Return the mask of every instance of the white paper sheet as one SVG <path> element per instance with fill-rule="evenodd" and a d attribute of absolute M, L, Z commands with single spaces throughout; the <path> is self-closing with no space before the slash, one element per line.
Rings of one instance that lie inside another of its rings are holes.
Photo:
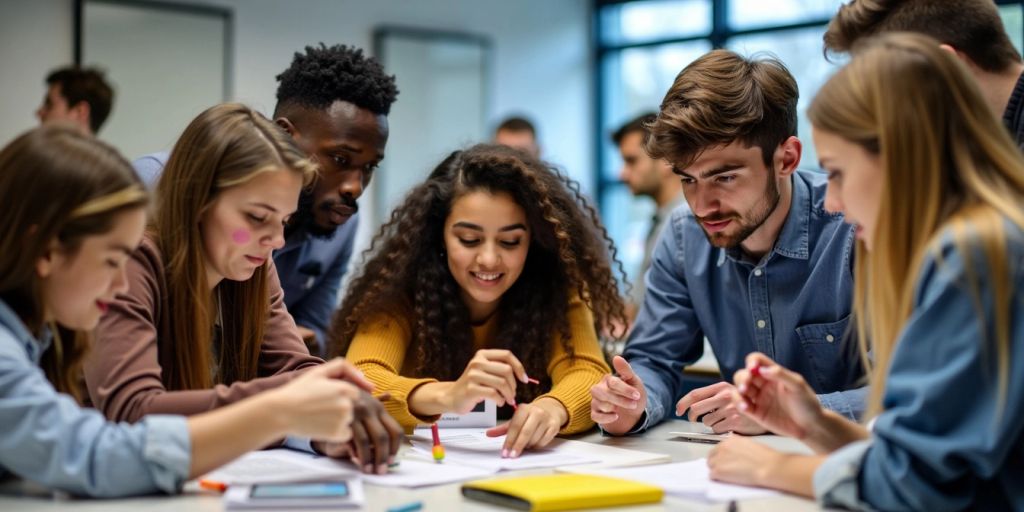
<path fill-rule="evenodd" d="M 419 487 L 444 484 L 481 478 L 493 475 L 496 471 L 470 466 L 463 466 L 451 463 L 447 464 L 423 460 L 416 460 L 406 455 L 397 467 L 391 468 L 387 475 L 363 475 L 363 480 L 367 483 L 374 485 L 388 487 Z"/>
<path fill-rule="evenodd" d="M 350 464 L 324 457 L 287 449 L 273 449 L 247 453 L 234 461 L 202 477 L 230 485 L 241 485 L 261 483 L 283 483 L 290 482 L 339 480 L 358 476 L 359 472 Z"/>
<path fill-rule="evenodd" d="M 483 430 L 467 429 L 450 429 L 439 432 L 445 452 L 444 465 L 452 463 L 493 470 L 491 471 L 548 468 L 559 466 L 600 462 L 597 458 L 585 454 L 569 453 L 558 449 L 559 439 L 546 448 L 528 450 L 516 458 L 502 458 L 501 451 L 506 436 L 494 437 L 487 437 Z M 422 453 L 431 453 L 432 443 L 429 430 L 418 430 L 410 439 L 414 449 Z"/>
<path fill-rule="evenodd" d="M 716 502 L 774 497 L 781 494 L 777 491 L 759 488 L 728 484 L 711 480 L 706 458 L 684 462 L 613 469 L 603 469 L 597 470 L 568 468 L 564 471 L 601 475 L 639 481 L 661 487 L 669 494 L 694 499 Z"/>

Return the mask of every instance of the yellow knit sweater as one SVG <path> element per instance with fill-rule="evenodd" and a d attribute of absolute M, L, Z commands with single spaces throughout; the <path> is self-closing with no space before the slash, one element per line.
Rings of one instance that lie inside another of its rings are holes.
<path fill-rule="evenodd" d="M 434 418 L 419 417 L 410 411 L 407 397 L 420 385 L 438 380 L 431 378 L 412 378 L 403 375 L 411 375 L 415 366 L 414 356 L 406 352 L 412 338 L 408 322 L 390 314 L 359 326 L 347 353 L 348 360 L 360 368 L 375 386 L 375 393 L 390 393 L 391 399 L 384 403 L 387 410 L 407 431 L 420 423 L 434 421 Z M 557 334 L 551 337 L 552 354 L 546 368 L 553 387 L 538 398 L 549 397 L 558 400 L 568 411 L 569 420 L 560 433 L 569 434 L 584 431 L 594 426 L 590 416 L 590 388 L 610 371 L 603 357 L 593 324 L 591 310 L 581 300 L 574 300 L 570 305 L 568 316 L 575 356 L 572 360 L 564 350 Z M 483 325 L 473 327 L 473 340 L 476 350 L 487 348 L 497 323 L 496 314 Z"/>

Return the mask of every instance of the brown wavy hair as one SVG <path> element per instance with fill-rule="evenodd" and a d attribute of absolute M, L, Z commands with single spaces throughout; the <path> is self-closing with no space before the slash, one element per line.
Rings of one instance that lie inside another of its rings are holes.
<path fill-rule="evenodd" d="M 36 264 L 56 240 L 63 252 L 73 256 L 85 238 L 110 232 L 119 213 L 146 207 L 149 196 L 128 162 L 112 147 L 70 126 L 48 125 L 20 135 L 0 152 L 0 204 L 4 205 L 4 213 L 0 218 L 0 298 L 11 308 L 34 335 L 41 336 L 45 321 L 44 302 L 35 268 Z M 54 337 L 52 344 L 42 357 L 40 365 L 55 388 L 81 401 L 82 364 L 91 341 L 89 334 L 55 325 L 50 327 Z"/>
<path fill-rule="evenodd" d="M 269 262 L 246 281 L 222 280 L 211 295 L 206 278 L 202 236 L 200 228 L 201 218 L 223 190 L 240 185 L 265 172 L 291 172 L 302 174 L 305 186 L 315 177 L 316 167 L 297 147 L 291 137 L 278 126 L 247 106 L 235 103 L 227 103 L 208 108 L 191 122 L 175 145 L 156 189 L 156 213 L 149 231 L 160 249 L 166 269 L 168 309 L 160 329 L 160 351 L 173 365 L 162 369 L 164 384 L 171 390 L 209 389 L 212 385 L 210 348 L 217 307 L 213 297 L 219 297 L 222 322 L 222 343 L 216 363 L 218 380 L 224 384 L 256 378 L 261 344 L 269 311 Z"/>
<path fill-rule="evenodd" d="M 571 298 L 577 294 L 592 310 L 597 331 L 614 320 L 626 322 L 613 265 L 624 275 L 614 246 L 596 212 L 581 194 L 578 184 L 532 156 L 512 148 L 483 144 L 452 153 L 432 171 L 427 180 L 413 189 L 385 223 L 364 255 L 366 263 L 351 283 L 335 319 L 330 338 L 334 354 L 345 354 L 360 324 L 387 314 L 404 314 L 412 333 L 411 354 L 417 362 L 415 373 L 450 380 L 457 379 L 474 353 L 469 313 L 447 264 L 444 241 L 444 226 L 454 201 L 472 191 L 507 192 L 526 213 L 532 240 L 522 274 L 501 298 L 496 339 L 492 347 L 510 350 L 522 361 L 530 375 L 546 375 L 551 336 L 557 332 L 567 353 L 574 354 L 567 314 Z"/>
<path fill-rule="evenodd" d="M 738 141 L 748 147 L 760 147 L 764 163 L 770 168 L 776 148 L 789 137 L 797 135 L 797 108 L 799 93 L 796 81 L 783 62 L 767 54 L 747 58 L 731 50 L 717 49 L 703 55 L 685 67 L 678 75 L 663 99 L 656 119 L 647 125 L 648 135 L 645 140 L 645 149 L 652 158 L 668 160 L 676 171 L 684 170 L 697 160 L 705 149 Z"/>

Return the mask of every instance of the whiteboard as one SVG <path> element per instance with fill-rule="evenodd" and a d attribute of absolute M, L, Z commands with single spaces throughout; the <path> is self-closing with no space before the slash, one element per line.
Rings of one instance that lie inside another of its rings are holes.
<path fill-rule="evenodd" d="M 156 151 L 170 149 L 187 124 L 200 112 L 231 97 L 231 57 L 232 17 L 231 10 L 211 7 L 186 6 L 144 1 L 85 0 L 82 6 L 81 29 L 81 63 L 86 66 L 96 66 L 104 69 L 115 90 L 114 104 L 109 118 L 99 133 L 99 137 L 117 147 L 130 159 Z"/>

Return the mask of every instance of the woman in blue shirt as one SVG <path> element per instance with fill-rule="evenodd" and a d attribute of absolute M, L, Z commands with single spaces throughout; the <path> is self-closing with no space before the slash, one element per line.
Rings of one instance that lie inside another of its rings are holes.
<path fill-rule="evenodd" d="M 0 202 L 5 208 L 0 220 L 0 473 L 9 472 L 51 487 L 89 496 L 118 496 L 158 491 L 176 492 L 185 479 L 201 475 L 248 451 L 290 434 L 345 441 L 351 437 L 352 400 L 358 388 L 338 378 L 343 376 L 369 389 L 369 384 L 350 366 L 339 359 L 307 372 L 289 384 L 211 412 L 190 417 L 153 415 L 134 425 L 108 423 L 98 411 L 80 408 L 73 396 L 80 396 L 81 362 L 91 332 L 115 296 L 126 289 L 125 264 L 141 239 L 146 219 L 147 193 L 126 160 L 110 147 L 68 127 L 50 126 L 25 133 L 0 152 Z"/>
<path fill-rule="evenodd" d="M 708 459 L 712 477 L 720 480 L 771 487 L 818 498 L 822 503 L 860 509 L 909 510 L 1024 509 L 1024 299 L 1024 160 L 955 53 L 941 48 L 938 42 L 920 35 L 894 34 L 879 37 L 855 53 L 855 58 L 823 87 L 809 109 L 817 152 L 829 177 L 828 205 L 858 227 L 854 307 L 864 360 L 871 366 L 869 416 L 874 416 L 873 427 L 865 428 L 821 409 L 805 381 L 761 354 L 749 355 L 746 368 L 736 373 L 736 407 L 770 430 L 800 438 L 818 454 L 808 456 L 779 453 L 749 439 L 737 438 L 721 443 Z"/>

